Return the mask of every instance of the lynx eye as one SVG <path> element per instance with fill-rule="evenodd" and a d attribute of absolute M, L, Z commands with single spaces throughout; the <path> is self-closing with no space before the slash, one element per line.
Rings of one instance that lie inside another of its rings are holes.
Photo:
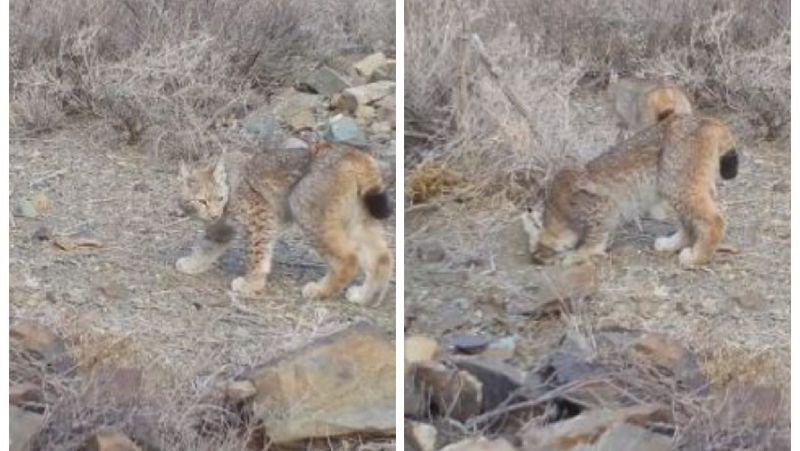
<path fill-rule="evenodd" d="M 203 199 L 196 199 L 196 201 L 205 207 L 209 206 L 207 200 Z"/>

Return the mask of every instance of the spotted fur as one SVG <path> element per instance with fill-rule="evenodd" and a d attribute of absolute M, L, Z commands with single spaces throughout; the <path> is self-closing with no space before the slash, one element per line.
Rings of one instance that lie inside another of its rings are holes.
<path fill-rule="evenodd" d="M 635 135 L 631 139 L 618 144 L 580 168 L 565 169 L 556 174 L 541 206 L 523 215 L 523 225 L 529 237 L 529 244 L 534 260 L 543 264 L 560 257 L 566 265 L 584 261 L 596 255 L 604 255 L 617 226 L 640 215 L 657 205 L 675 214 L 679 221 L 678 231 L 672 235 L 656 238 L 654 246 L 657 251 L 678 252 L 681 265 L 691 267 L 708 263 L 724 235 L 725 224 L 715 200 L 716 174 L 722 170 L 722 162 L 735 148 L 735 137 L 723 122 L 716 119 L 691 115 L 673 115 L 662 122 Z"/>
<path fill-rule="evenodd" d="M 351 147 L 316 143 L 307 149 L 272 149 L 252 155 L 234 152 L 190 168 L 181 163 L 181 204 L 184 210 L 207 223 L 204 239 L 194 253 L 177 261 L 176 266 L 180 272 L 195 274 L 207 271 L 229 246 L 235 234 L 232 223 L 241 223 L 248 234 L 248 270 L 246 274 L 233 280 L 231 286 L 234 291 L 249 295 L 261 292 L 266 287 L 266 277 L 271 269 L 272 249 L 281 229 L 292 221 L 299 225 L 329 265 L 329 271 L 321 280 L 309 283 L 302 290 L 303 296 L 313 298 L 329 298 L 337 294 L 353 280 L 360 266 L 366 274 L 364 285 L 351 287 L 347 293 L 348 300 L 361 303 L 381 301 L 387 290 L 392 268 L 392 259 L 385 241 L 383 226 L 369 206 L 373 195 L 386 192 L 377 163 L 371 156 Z"/>
<path fill-rule="evenodd" d="M 670 83 L 629 78 L 621 79 L 612 74 L 608 89 L 608 94 L 611 98 L 613 109 L 618 119 L 618 126 L 619 130 L 617 138 L 618 142 L 632 134 L 663 120 L 673 114 L 692 115 L 692 105 L 686 93 L 677 86 Z"/>

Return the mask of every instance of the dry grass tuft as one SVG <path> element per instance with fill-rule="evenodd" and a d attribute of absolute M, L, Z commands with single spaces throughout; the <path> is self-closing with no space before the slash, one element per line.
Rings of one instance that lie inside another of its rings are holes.
<path fill-rule="evenodd" d="M 406 80 L 408 86 L 406 104 L 406 130 L 417 162 L 437 158 L 480 185 L 496 179 L 510 170 L 537 168 L 547 170 L 592 156 L 610 143 L 610 136 L 576 114 L 575 94 L 588 89 L 586 81 L 595 79 L 594 88 L 610 70 L 649 76 L 673 78 L 695 92 L 701 106 L 740 115 L 761 127 L 769 140 L 783 136 L 789 119 L 789 1 L 775 0 L 757 4 L 741 0 L 702 4 L 686 0 L 670 3 L 603 0 L 592 2 L 569 1 L 556 3 L 512 1 L 501 4 L 474 2 L 467 7 L 440 0 L 432 2 L 413 0 L 406 2 Z M 489 57 L 503 71 L 499 83 L 489 75 L 464 37 L 475 32 L 483 39 Z M 501 85 L 516 93 L 529 112 L 541 136 L 536 140 L 524 119 L 502 94 Z"/>
<path fill-rule="evenodd" d="M 455 172 L 440 165 L 432 164 L 423 164 L 414 169 L 410 176 L 410 181 L 408 185 L 408 192 L 407 196 L 413 204 L 420 204 L 428 201 L 435 197 L 443 195 L 452 194 L 458 187 L 462 186 L 465 182 L 463 178 Z"/>
<path fill-rule="evenodd" d="M 220 144 L 213 127 L 233 110 L 247 112 L 265 103 L 278 87 L 293 84 L 317 63 L 334 56 L 352 52 L 391 51 L 394 45 L 394 2 L 387 0 L 355 0 L 300 3 L 283 0 L 258 1 L 250 0 L 199 2 L 184 0 L 172 2 L 125 1 L 115 2 L 72 0 L 42 6 L 29 0 L 16 0 L 11 3 L 11 96 L 11 128 L 13 137 L 38 135 L 63 126 L 68 117 L 100 117 L 106 126 L 105 133 L 128 145 L 140 146 L 156 154 L 172 156 L 178 153 L 200 154 L 216 150 Z"/>

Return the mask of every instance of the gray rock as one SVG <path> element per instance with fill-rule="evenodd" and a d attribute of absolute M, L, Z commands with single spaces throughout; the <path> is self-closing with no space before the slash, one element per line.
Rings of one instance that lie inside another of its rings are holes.
<path fill-rule="evenodd" d="M 600 438 L 590 449 L 594 451 L 616 451 L 625 450 L 648 451 L 671 451 L 673 448 L 671 439 L 664 435 L 655 433 L 641 427 L 625 423 L 617 425 L 610 429 L 604 434 Z"/>
<path fill-rule="evenodd" d="M 308 148 L 308 143 L 298 138 L 292 137 L 288 137 L 290 138 L 285 139 L 282 144 L 282 148 L 287 149 L 304 149 Z"/>
<path fill-rule="evenodd" d="M 352 86 L 350 82 L 342 75 L 333 69 L 327 66 L 321 66 L 307 76 L 303 83 L 317 93 L 326 96 L 338 93 Z"/>
<path fill-rule="evenodd" d="M 367 56 L 353 65 L 353 68 L 358 75 L 371 82 L 381 80 L 394 79 L 395 65 L 395 61 L 386 58 L 383 53 L 378 52 Z"/>
<path fill-rule="evenodd" d="M 34 436 L 38 433 L 43 424 L 43 416 L 33 412 L 26 411 L 13 405 L 9 407 L 9 443 L 11 451 L 22 451 L 27 449 Z"/>
<path fill-rule="evenodd" d="M 486 337 L 471 335 L 455 336 L 451 339 L 451 343 L 455 351 L 459 353 L 468 354 L 472 355 L 481 353 L 487 349 L 489 345 L 489 339 Z"/>
<path fill-rule="evenodd" d="M 395 347 L 380 330 L 365 324 L 357 324 L 345 330 L 317 340 L 297 351 L 251 370 L 242 377 L 252 383 L 256 391 L 252 402 L 254 415 L 263 423 L 265 432 L 274 446 L 308 439 L 357 434 L 395 435 Z"/>
<path fill-rule="evenodd" d="M 406 443 L 410 445 L 417 451 L 434 451 L 435 449 L 438 432 L 436 428 L 430 424 L 412 421 L 406 421 L 405 426 L 405 433 Z"/>
<path fill-rule="evenodd" d="M 260 140 L 269 140 L 273 137 L 280 127 L 276 119 L 269 114 L 261 112 L 245 119 L 242 124 L 245 131 Z"/>
<path fill-rule="evenodd" d="M 351 113 L 355 113 L 359 107 L 371 104 L 395 93 L 395 82 L 389 81 L 380 81 L 346 89 L 342 93 L 338 98 L 335 106 L 340 109 Z"/>
<path fill-rule="evenodd" d="M 277 95 L 273 103 L 273 108 L 272 113 L 283 121 L 294 131 L 298 131 L 308 129 L 313 129 L 316 124 L 315 114 L 316 110 L 322 106 L 322 96 L 313 94 L 303 93 L 291 89 L 282 92 Z"/>
<path fill-rule="evenodd" d="M 326 140 L 336 143 L 348 144 L 358 147 L 367 147 L 367 141 L 365 136 L 354 119 L 343 115 L 338 115 L 331 118 L 323 135 Z"/>
<path fill-rule="evenodd" d="M 440 451 L 514 451 L 517 449 L 509 443 L 506 439 L 502 438 L 491 440 L 484 437 L 477 438 L 466 439 L 442 448 Z"/>
<path fill-rule="evenodd" d="M 608 439 L 604 436 L 613 429 L 628 424 L 638 426 L 661 423 L 669 410 L 663 406 L 652 404 L 642 404 L 618 409 L 604 409 L 588 410 L 573 418 L 543 426 L 533 422 L 520 432 L 525 450 L 536 451 L 566 450 L 573 451 L 585 451 L 592 450 L 615 451 L 628 449 L 640 451 L 658 451 L 671 449 L 660 447 L 644 447 L 649 443 L 669 443 L 669 439 L 665 437 L 666 442 L 657 436 L 643 436 L 628 429 L 623 429 Z M 621 444 L 620 436 L 626 437 L 637 445 L 630 448 L 609 446 Z M 634 441 L 642 439 L 641 443 Z"/>
<path fill-rule="evenodd" d="M 16 202 L 12 211 L 13 215 L 17 217 L 23 217 L 32 219 L 38 217 L 38 212 L 32 201 L 25 199 L 23 199 Z"/>

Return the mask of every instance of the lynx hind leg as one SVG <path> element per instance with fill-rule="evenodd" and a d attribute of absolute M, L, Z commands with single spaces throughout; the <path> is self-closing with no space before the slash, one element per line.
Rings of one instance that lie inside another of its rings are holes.
<path fill-rule="evenodd" d="M 376 224 L 371 224 L 357 230 L 352 235 L 356 243 L 358 262 L 365 273 L 365 279 L 362 285 L 352 286 L 347 291 L 347 297 L 348 301 L 360 304 L 378 304 L 382 302 L 388 288 L 392 269 L 392 261 L 391 254 L 384 239 L 382 228 Z"/>
<path fill-rule="evenodd" d="M 657 237 L 654 242 L 654 249 L 658 252 L 666 252 L 670 253 L 677 252 L 691 244 L 693 240 L 692 237 L 691 223 L 682 219 L 677 231 L 670 235 Z"/>
<path fill-rule="evenodd" d="M 358 258 L 357 247 L 346 232 L 343 226 L 339 224 L 328 224 L 322 226 L 314 240 L 317 244 L 317 248 L 329 265 L 328 271 L 322 279 L 306 284 L 301 291 L 304 298 L 319 298 L 324 299 L 332 297 L 342 290 L 356 275 L 359 262 Z"/>
<path fill-rule="evenodd" d="M 244 295 L 251 296 L 256 294 L 264 289 L 266 285 L 266 279 L 271 270 L 272 253 L 275 242 L 279 233 L 280 212 L 256 193 L 251 192 L 243 200 L 243 214 L 248 236 L 247 253 L 247 271 L 245 275 L 235 278 L 231 284 L 232 290 Z"/>
<path fill-rule="evenodd" d="M 717 207 L 711 198 L 703 196 L 695 203 L 686 206 L 688 219 L 691 224 L 691 228 L 694 233 L 694 242 L 692 246 L 683 248 L 680 252 L 679 259 L 681 266 L 688 268 L 707 264 L 711 259 L 724 235 L 725 229 L 725 223 Z"/>
<path fill-rule="evenodd" d="M 205 232 L 202 242 L 195 249 L 192 254 L 178 259 L 176 263 L 176 269 L 181 272 L 187 274 L 199 274 L 205 272 L 211 268 L 216 260 L 223 255 L 228 248 L 235 235 L 235 231 L 233 227 L 222 219 L 207 226 Z"/>

